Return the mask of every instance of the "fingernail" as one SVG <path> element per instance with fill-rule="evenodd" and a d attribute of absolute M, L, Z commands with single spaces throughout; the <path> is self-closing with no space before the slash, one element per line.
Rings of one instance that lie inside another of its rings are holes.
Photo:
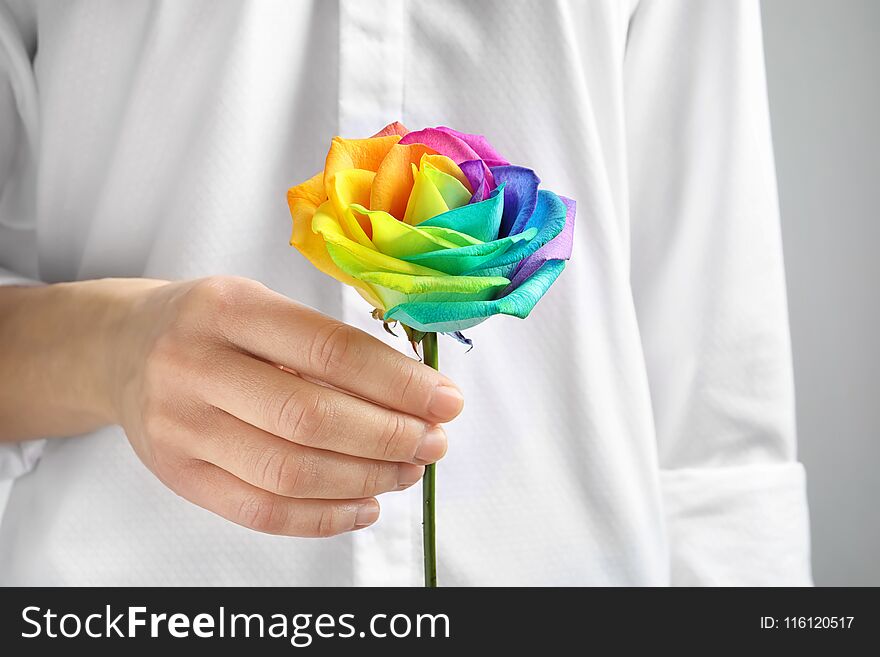
<path fill-rule="evenodd" d="M 378 503 L 375 500 L 361 506 L 358 510 L 356 515 L 354 528 L 357 529 L 366 527 L 372 524 L 377 520 L 380 511 Z"/>
<path fill-rule="evenodd" d="M 420 480 L 424 473 L 424 466 L 404 463 L 403 463 L 398 466 L 398 485 L 397 490 L 402 490 L 411 486 Z"/>
<path fill-rule="evenodd" d="M 435 388 L 432 398 L 429 404 L 428 411 L 435 417 L 441 420 L 450 420 L 460 413 L 464 404 L 464 399 L 460 391 L 456 388 L 452 386 L 443 384 Z"/>
<path fill-rule="evenodd" d="M 433 463 L 443 457 L 447 449 L 447 440 L 445 432 L 438 425 L 428 430 L 418 447 L 414 456 L 414 460 L 418 463 L 425 464 Z"/>

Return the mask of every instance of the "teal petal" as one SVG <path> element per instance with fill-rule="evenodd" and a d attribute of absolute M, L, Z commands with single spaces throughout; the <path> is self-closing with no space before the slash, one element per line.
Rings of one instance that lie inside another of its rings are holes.
<path fill-rule="evenodd" d="M 459 232 L 467 234 L 483 242 L 489 242 L 497 239 L 503 213 L 504 187 L 503 184 L 493 191 L 488 199 L 477 203 L 472 203 L 440 214 L 418 224 L 419 228 L 432 226 L 452 229 Z"/>
<path fill-rule="evenodd" d="M 561 273 L 565 266 L 565 260 L 550 260 L 545 263 L 530 277 L 508 295 L 494 300 L 438 303 L 420 302 L 402 303 L 387 310 L 384 314 L 385 321 L 396 320 L 414 329 L 426 332 L 451 332 L 465 330 L 480 323 L 492 315 L 503 314 L 525 318 Z"/>
<path fill-rule="evenodd" d="M 535 210 L 524 227 L 525 233 L 533 229 L 538 233 L 531 239 L 521 241 L 512 248 L 506 250 L 492 259 L 480 264 L 477 268 L 463 271 L 464 274 L 478 276 L 501 276 L 510 278 L 518 263 L 525 259 L 559 234 L 565 228 L 567 208 L 560 198 L 555 193 L 540 189 Z"/>

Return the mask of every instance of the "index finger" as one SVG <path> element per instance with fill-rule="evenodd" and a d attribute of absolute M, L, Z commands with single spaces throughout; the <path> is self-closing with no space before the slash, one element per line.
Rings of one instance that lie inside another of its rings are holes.
<path fill-rule="evenodd" d="M 446 422 L 457 416 L 463 408 L 464 400 L 459 388 L 447 377 L 418 361 L 399 352 L 361 330 L 338 321 L 265 288 L 265 295 L 251 295 L 240 307 L 241 316 L 226 316 L 232 320 L 225 328 L 228 336 L 235 344 L 262 359 L 288 367 L 296 371 L 389 408 L 417 416 L 432 422 Z"/>

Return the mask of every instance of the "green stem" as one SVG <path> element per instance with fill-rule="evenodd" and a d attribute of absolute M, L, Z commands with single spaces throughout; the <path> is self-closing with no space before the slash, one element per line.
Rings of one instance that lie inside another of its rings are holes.
<path fill-rule="evenodd" d="M 436 479 L 435 464 L 426 465 L 423 481 L 423 536 L 425 587 L 437 587 L 436 560 L 435 499 L 435 483 Z M 438 360 L 437 333 L 427 333 L 422 341 L 425 364 L 435 369 L 439 369 Z"/>

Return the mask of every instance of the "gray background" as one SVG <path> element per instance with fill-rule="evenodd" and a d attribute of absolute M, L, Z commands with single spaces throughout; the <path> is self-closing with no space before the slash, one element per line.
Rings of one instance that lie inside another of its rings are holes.
<path fill-rule="evenodd" d="M 880 585 L 880 389 L 880 291 L 880 220 L 880 128 L 880 3 L 876 0 L 764 0 L 762 5 L 767 72 L 782 217 L 798 406 L 800 457 L 807 469 L 812 529 L 814 577 L 817 585 Z"/>

